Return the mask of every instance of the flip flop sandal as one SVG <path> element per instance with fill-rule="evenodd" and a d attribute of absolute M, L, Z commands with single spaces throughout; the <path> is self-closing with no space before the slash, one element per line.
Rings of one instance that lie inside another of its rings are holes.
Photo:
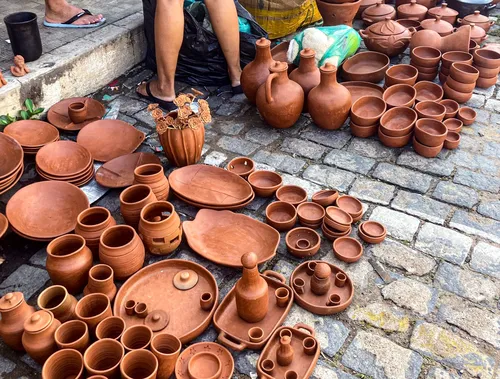
<path fill-rule="evenodd" d="M 218 96 L 223 94 L 224 93 L 232 92 L 233 96 L 234 95 L 242 94 L 243 92 L 241 85 L 234 86 L 226 85 L 225 86 L 219 87 L 216 92 L 217 97 Z"/>
<path fill-rule="evenodd" d="M 174 101 L 168 101 L 162 100 L 154 96 L 151 91 L 150 86 L 151 82 L 147 82 L 146 85 L 146 89 L 147 95 L 142 94 L 136 90 L 136 93 L 139 97 L 144 99 L 151 103 L 156 103 L 162 108 L 166 111 L 169 112 L 177 109 L 177 106 L 172 102 Z"/>
<path fill-rule="evenodd" d="M 103 18 L 99 21 L 95 23 L 89 24 L 73 24 L 74 22 L 87 15 L 93 15 L 88 9 L 83 9 L 82 11 L 63 23 L 51 23 L 45 20 L 44 19 L 43 25 L 47 27 L 60 28 L 95 28 L 102 25 L 107 19 Z"/>

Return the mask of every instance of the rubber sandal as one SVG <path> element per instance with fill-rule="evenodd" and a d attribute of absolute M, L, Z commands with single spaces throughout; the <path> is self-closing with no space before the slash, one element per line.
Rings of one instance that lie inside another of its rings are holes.
<path fill-rule="evenodd" d="M 168 101 L 162 100 L 158 98 L 153 95 L 150 89 L 150 82 L 146 82 L 146 89 L 147 95 L 142 94 L 136 90 L 136 93 L 139 97 L 144 99 L 151 103 L 156 103 L 162 108 L 166 111 L 169 112 L 177 109 L 177 106 L 172 102 L 174 101 Z"/>
<path fill-rule="evenodd" d="M 95 23 L 89 24 L 73 24 L 74 22 L 87 15 L 93 15 L 88 9 L 83 9 L 82 11 L 63 23 L 51 23 L 45 20 L 44 19 L 43 25 L 47 27 L 58 28 L 95 28 L 100 26 L 105 23 L 106 19 L 104 17 L 99 21 Z"/>

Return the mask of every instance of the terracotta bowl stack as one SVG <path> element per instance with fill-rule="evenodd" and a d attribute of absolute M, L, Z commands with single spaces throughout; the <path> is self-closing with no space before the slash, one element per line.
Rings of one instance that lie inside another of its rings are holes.
<path fill-rule="evenodd" d="M 330 206 L 326 208 L 326 214 L 323 220 L 322 230 L 324 237 L 332 241 L 338 238 L 343 237 L 349 235 L 352 229 L 351 225 L 353 222 L 352 216 L 351 216 L 345 211 L 336 206 Z"/>
<path fill-rule="evenodd" d="M 350 114 L 350 126 L 352 134 L 358 137 L 364 138 L 372 136 L 376 134 L 378 129 L 379 121 L 386 110 L 386 104 L 384 100 L 375 96 L 362 96 L 352 104 Z"/>
<path fill-rule="evenodd" d="M 406 84 L 412 86 L 416 83 L 418 75 L 418 69 L 412 65 L 402 64 L 391 66 L 386 72 L 385 75 L 385 79 L 384 88 L 386 88 L 396 84 Z"/>
<path fill-rule="evenodd" d="M 500 66 L 500 53 L 496 51 L 487 49 L 476 49 L 473 54 L 473 65 L 479 72 L 479 76 L 475 85 L 480 88 L 488 88 L 494 86 L 497 82 L 498 75 Z"/>
<path fill-rule="evenodd" d="M 23 149 L 19 143 L 13 138 L 4 133 L 0 133 L 0 194 L 3 194 L 13 187 L 19 180 L 23 172 L 24 167 L 23 162 L 24 154 Z"/>
<path fill-rule="evenodd" d="M 421 81 L 423 80 L 430 81 L 434 80 L 438 73 L 438 69 L 441 58 L 441 53 L 438 49 L 431 47 L 423 46 L 414 48 L 411 52 L 410 64 L 415 67 L 418 71 L 418 76 L 417 81 Z"/>
<path fill-rule="evenodd" d="M 444 84 L 443 88 L 446 98 L 454 100 L 459 103 L 466 103 L 472 96 L 473 91 L 476 85 L 476 82 L 479 76 L 479 71 L 474 67 L 468 64 L 460 62 L 456 62 L 451 64 L 450 73 Z"/>
<path fill-rule="evenodd" d="M 375 83 L 378 83 L 383 80 L 390 63 L 390 60 L 388 56 L 379 52 L 371 51 L 356 53 L 355 55 L 345 61 L 342 66 L 342 75 L 345 80 L 350 81 L 363 81 Z"/>
<path fill-rule="evenodd" d="M 382 144 L 389 147 L 402 147 L 409 143 L 411 139 L 415 123 L 417 120 L 417 113 L 412 109 L 408 107 L 396 107 L 389 110 L 382 116 L 378 133 L 378 136 Z"/>
<path fill-rule="evenodd" d="M 448 133 L 448 130 L 444 124 L 437 120 L 428 118 L 423 118 L 416 121 L 415 132 L 413 139 L 413 147 L 416 153 L 422 156 L 430 158 L 431 157 L 436 157 L 442 149 Z"/>
<path fill-rule="evenodd" d="M 368 243 L 375 244 L 381 243 L 385 238 L 387 234 L 387 230 L 386 230 L 385 226 L 378 222 L 374 221 L 367 221 L 360 224 L 358 230 L 358 234 L 360 238 L 364 241 Z"/>
<path fill-rule="evenodd" d="M 468 64 L 472 64 L 473 57 L 470 53 L 461 51 L 448 51 L 450 52 L 443 53 L 441 59 L 441 66 L 439 74 L 439 78 L 440 82 L 444 84 L 446 80 L 449 75 L 449 73 L 452 63 L 458 62 L 462 62 Z"/>
<path fill-rule="evenodd" d="M 21 120 L 8 125 L 4 130 L 4 133 L 10 136 L 20 143 L 23 149 L 25 154 L 34 155 L 45 145 L 59 140 L 59 130 L 49 123 L 37 120 Z"/>

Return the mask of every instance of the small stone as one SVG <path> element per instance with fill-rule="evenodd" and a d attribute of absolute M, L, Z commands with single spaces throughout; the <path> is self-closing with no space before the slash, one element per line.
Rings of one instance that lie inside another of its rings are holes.
<path fill-rule="evenodd" d="M 356 379 L 356 377 L 352 375 L 338 369 L 339 368 L 334 368 L 329 366 L 321 360 L 321 356 L 310 378 L 311 379 L 327 379 L 325 378 L 332 379 Z"/>
<path fill-rule="evenodd" d="M 348 310 L 348 315 L 350 319 L 357 321 L 362 321 L 381 329 L 392 332 L 405 332 L 409 329 L 410 323 L 409 317 L 396 307 L 387 305 L 386 303 L 372 303 L 364 307 L 352 308 L 351 306 Z"/>
<path fill-rule="evenodd" d="M 204 163 L 208 165 L 216 166 L 218 167 L 227 160 L 227 156 L 224 153 L 216 151 L 213 151 L 207 155 L 204 160 Z"/>
<path fill-rule="evenodd" d="M 16 364 L 10 360 L 0 355 L 0 378 L 5 378 L 4 374 L 8 374 L 12 372 L 16 367 Z"/>
<path fill-rule="evenodd" d="M 500 222 L 471 213 L 466 212 L 462 210 L 456 210 L 450 222 L 450 226 L 466 233 L 475 235 L 500 243 Z"/>
<path fill-rule="evenodd" d="M 398 150 L 393 148 L 389 148 L 382 145 L 379 141 L 368 139 L 354 138 L 351 142 L 349 146 L 348 151 L 367 157 L 375 159 L 381 159 L 395 161 L 397 154 Z"/>
<path fill-rule="evenodd" d="M 402 278 L 387 285 L 383 288 L 382 293 L 383 297 L 392 301 L 401 307 L 412 310 L 420 315 L 426 315 L 431 313 L 435 306 L 437 298 L 437 291 L 433 288 L 427 286 L 419 281 L 407 278 Z"/>
<path fill-rule="evenodd" d="M 448 160 L 458 166 L 466 168 L 473 171 L 479 171 L 484 174 L 488 175 L 497 176 L 500 174 L 500 163 L 496 160 L 492 158 L 481 155 L 474 154 L 458 149 L 452 151 Z"/>
<path fill-rule="evenodd" d="M 426 379 L 460 379 L 460 377 L 449 372 L 439 367 L 434 367 L 430 368 L 426 377 Z"/>
<path fill-rule="evenodd" d="M 237 135 L 245 128 L 245 124 L 232 121 L 218 121 L 218 126 L 220 130 L 223 134 L 230 135 Z"/>
<path fill-rule="evenodd" d="M 306 190 L 307 194 L 310 199 L 314 193 L 317 192 L 323 188 L 319 186 L 318 185 L 313 183 L 310 181 L 302 179 L 298 177 L 287 174 L 283 174 L 282 177 L 284 186 L 285 185 L 295 185 L 301 187 Z"/>
<path fill-rule="evenodd" d="M 350 172 L 334 168 L 329 167 L 324 165 L 311 165 L 303 172 L 303 177 L 316 183 L 330 187 L 335 189 L 341 192 L 346 192 L 349 187 L 356 178 L 355 174 L 350 173 Z"/>
<path fill-rule="evenodd" d="M 253 126 L 245 135 L 245 139 L 263 145 L 267 146 L 275 141 L 280 138 L 280 134 L 276 129 L 267 127 L 257 127 Z"/>
<path fill-rule="evenodd" d="M 315 160 L 318 160 L 322 157 L 326 150 L 326 148 L 322 146 L 315 143 L 295 138 L 287 138 L 282 142 L 281 150 L 287 152 Z"/>
<path fill-rule="evenodd" d="M 228 151 L 245 156 L 248 156 L 255 152 L 259 145 L 236 137 L 231 137 L 225 136 L 220 138 L 217 144 L 219 147 Z"/>
<path fill-rule="evenodd" d="M 229 116 L 238 113 L 242 114 L 248 105 L 247 104 L 231 102 L 224 102 L 217 110 L 215 113 L 219 116 Z"/>
<path fill-rule="evenodd" d="M 474 248 L 470 262 L 470 267 L 474 270 L 481 273 L 492 276 L 500 280 L 500 248 L 494 246 L 483 242 L 479 242 Z"/>
<path fill-rule="evenodd" d="M 350 153 L 342 150 L 332 149 L 327 155 L 324 160 L 324 164 L 331 165 L 350 171 L 357 172 L 363 174 L 367 174 L 376 163 L 374 159 L 365 157 L 355 154 Z"/>
<path fill-rule="evenodd" d="M 473 172 L 462 168 L 458 168 L 453 181 L 456 183 L 462 184 L 479 190 L 483 190 L 495 193 L 498 193 L 500 190 L 500 179 L 498 178 Z"/>
<path fill-rule="evenodd" d="M 364 200 L 370 202 L 383 205 L 388 205 L 392 199 L 396 187 L 385 183 L 360 177 L 354 182 L 348 194 L 355 197 L 360 200 Z"/>
<path fill-rule="evenodd" d="M 476 94 L 474 93 L 471 98 L 471 99 L 467 101 L 465 105 L 471 107 L 475 108 L 479 108 L 483 107 L 486 101 L 486 97 L 484 95 L 480 94 Z"/>
<path fill-rule="evenodd" d="M 425 220 L 439 224 L 443 224 L 452 208 L 448 205 L 418 194 L 404 191 L 399 191 L 392 203 L 392 208 L 411 214 Z"/>
<path fill-rule="evenodd" d="M 23 293 L 26 300 L 30 299 L 37 291 L 41 289 L 50 278 L 46 270 L 23 264 L 18 268 L 0 284 L 0 293 L 13 292 L 18 291 Z"/>
<path fill-rule="evenodd" d="M 373 174 L 373 177 L 393 184 L 419 192 L 424 193 L 429 189 L 432 182 L 432 177 L 426 174 L 419 173 L 409 169 L 386 163 L 380 163 L 376 168 Z"/>
<path fill-rule="evenodd" d="M 30 258 L 29 263 L 35 265 L 45 267 L 47 255 L 46 248 L 44 247 L 37 252 Z"/>
<path fill-rule="evenodd" d="M 300 135 L 303 138 L 332 148 L 339 149 L 343 148 L 348 142 L 351 138 L 351 133 L 344 131 L 337 131 L 333 133 L 330 131 L 313 127 L 315 128 L 309 128 Z"/>
<path fill-rule="evenodd" d="M 484 155 L 493 157 L 498 158 L 500 159 L 500 143 L 489 141 L 491 142 L 486 142 L 484 148 Z"/>
<path fill-rule="evenodd" d="M 412 151 L 404 151 L 399 157 L 397 161 L 398 165 L 406 166 L 428 173 L 443 176 L 449 176 L 453 173 L 454 165 L 448 161 L 437 158 L 426 158 L 419 155 Z"/>
<path fill-rule="evenodd" d="M 420 222 L 417 218 L 380 206 L 374 209 L 369 219 L 380 222 L 386 227 L 388 235 L 400 240 L 411 241 L 419 226 Z"/>
<path fill-rule="evenodd" d="M 483 215 L 484 216 L 492 218 L 496 220 L 500 221 L 500 201 L 496 200 L 498 201 L 482 201 L 479 205 L 477 211 L 477 212 Z"/>
<path fill-rule="evenodd" d="M 296 174 L 302 170 L 306 163 L 304 160 L 292 157 L 284 154 L 275 153 L 267 152 L 269 151 L 259 150 L 253 157 L 253 161 L 264 163 L 273 167 L 281 171 L 286 172 L 290 174 Z"/>
<path fill-rule="evenodd" d="M 479 198 L 476 191 L 468 187 L 460 185 L 447 181 L 440 181 L 436 187 L 432 195 L 434 198 L 453 204 L 464 207 L 471 208 L 479 201 Z"/>
<path fill-rule="evenodd" d="M 247 350 L 234 354 L 235 366 L 235 370 L 241 374 L 246 375 L 252 378 L 257 378 L 257 373 L 256 369 L 258 358 L 259 360 L 259 354 L 256 352 L 251 350 Z"/>
<path fill-rule="evenodd" d="M 148 104 L 144 102 L 124 96 L 120 96 L 116 99 L 110 103 L 110 106 L 114 106 L 119 103 L 119 111 L 129 116 L 131 116 L 142 110 L 147 108 Z"/>

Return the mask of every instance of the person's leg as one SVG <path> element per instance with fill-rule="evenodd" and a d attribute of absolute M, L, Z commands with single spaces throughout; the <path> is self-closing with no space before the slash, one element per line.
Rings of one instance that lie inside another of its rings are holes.
<path fill-rule="evenodd" d="M 81 8 L 74 6 L 70 4 L 65 0 L 45 0 L 45 20 L 50 23 L 63 23 L 70 19 L 74 16 L 83 11 Z M 85 25 L 97 23 L 104 17 L 100 14 L 96 15 L 85 15 L 77 20 L 72 24 L 79 25 Z"/>

